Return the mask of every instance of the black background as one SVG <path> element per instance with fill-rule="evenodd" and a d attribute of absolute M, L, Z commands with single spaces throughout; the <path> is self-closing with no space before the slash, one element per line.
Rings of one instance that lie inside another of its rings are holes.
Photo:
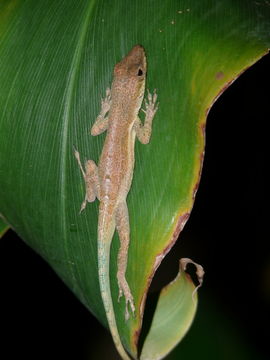
<path fill-rule="evenodd" d="M 233 352 L 229 359 L 240 359 L 233 347 L 240 347 L 246 351 L 246 359 L 266 359 L 269 354 L 270 262 L 268 220 L 268 210 L 266 196 L 268 181 L 269 156 L 268 152 L 270 111 L 269 109 L 270 57 L 269 54 L 248 70 L 226 90 L 214 105 L 209 114 L 206 131 L 206 152 L 201 182 L 191 216 L 176 245 L 163 262 L 154 281 L 152 290 L 173 279 L 178 269 L 178 258 L 189 257 L 203 265 L 206 271 L 205 281 L 199 295 L 200 301 L 198 314 L 190 332 L 183 341 L 183 354 L 189 346 L 195 348 L 198 340 L 196 336 L 210 344 L 208 349 L 199 348 L 200 359 L 227 359 L 224 350 Z M 0 312 L 1 335 L 0 359 L 12 359 L 19 356 L 31 359 L 117 359 L 108 333 L 74 296 L 41 258 L 18 238 L 13 232 L 9 231 L 0 241 L 0 275 L 1 279 Z M 189 360 L 198 359 L 193 349 L 189 351 Z"/>

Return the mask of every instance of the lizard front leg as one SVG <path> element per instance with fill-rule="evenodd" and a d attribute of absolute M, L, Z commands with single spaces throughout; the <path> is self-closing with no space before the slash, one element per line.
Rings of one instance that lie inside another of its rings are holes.
<path fill-rule="evenodd" d="M 98 173 L 98 168 L 93 160 L 87 160 L 85 164 L 85 172 L 81 163 L 80 156 L 79 152 L 75 148 L 74 152 L 76 160 L 77 158 L 78 163 L 85 181 L 86 191 L 85 198 L 81 206 L 80 213 L 84 210 L 88 202 L 94 202 L 97 196 L 99 200 L 100 187 Z M 91 129 L 91 134 L 94 136 L 98 135 L 107 130 L 108 126 L 108 117 L 107 115 L 110 109 L 111 105 L 111 93 L 110 88 L 106 88 L 106 94 L 105 98 L 101 102 L 101 109 L 100 113 L 96 119 Z"/>
<path fill-rule="evenodd" d="M 110 109 L 111 105 L 111 92 L 110 88 L 106 88 L 106 94 L 105 98 L 101 100 L 101 108 L 100 113 L 96 119 L 91 129 L 91 135 L 95 136 L 100 134 L 106 130 L 107 130 L 108 126 L 108 117 L 107 115 Z"/>
<path fill-rule="evenodd" d="M 156 103 L 157 99 L 157 95 L 155 89 L 153 95 L 148 91 L 147 101 L 145 98 L 145 109 L 140 109 L 145 113 L 145 117 L 144 124 L 142 124 L 139 115 L 135 121 L 134 128 L 138 139 L 141 143 L 145 144 L 149 143 L 151 135 L 152 129 L 152 122 L 156 112 L 158 109 L 158 104 Z"/>
<path fill-rule="evenodd" d="M 128 251 L 130 239 L 130 234 L 129 217 L 128 210 L 126 202 L 121 202 L 118 206 L 116 210 L 116 228 L 118 232 L 120 241 L 120 248 L 118 254 L 117 273 L 117 277 L 119 289 L 118 301 L 123 294 L 124 294 L 126 305 L 125 315 L 125 319 L 128 320 L 129 318 L 129 312 L 128 305 L 130 305 L 131 310 L 134 315 L 135 310 L 134 301 L 128 284 L 125 275 L 127 266 L 128 256 Z"/>
<path fill-rule="evenodd" d="M 85 208 L 87 204 L 87 202 L 91 202 L 95 201 L 96 197 L 99 199 L 100 189 L 99 179 L 98 174 L 98 168 L 94 161 L 92 160 L 87 160 L 85 164 L 85 171 L 81 163 L 80 156 L 79 152 L 75 149 L 74 152 L 75 157 L 77 160 L 85 182 L 85 198 L 81 206 L 80 212 L 82 212 Z"/>

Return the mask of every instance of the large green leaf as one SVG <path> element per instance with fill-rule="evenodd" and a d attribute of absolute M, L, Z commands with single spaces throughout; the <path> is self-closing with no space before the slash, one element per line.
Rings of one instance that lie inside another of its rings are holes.
<path fill-rule="evenodd" d="M 118 246 L 117 234 L 113 240 L 111 260 L 111 285 L 117 322 L 122 341 L 132 356 L 137 357 L 137 345 L 147 291 L 156 269 L 176 240 L 190 213 L 198 185 L 204 150 L 204 131 L 207 112 L 218 95 L 245 69 L 266 53 L 269 47 L 270 7 L 268 1 L 214 0 L 96 1 L 74 0 L 0 0 L 0 7 L 0 190 L 0 209 L 9 223 L 26 242 L 46 259 L 68 286 L 105 326 L 106 319 L 99 291 L 97 272 L 97 255 L 96 236 L 98 203 L 89 204 L 84 212 L 79 216 L 80 205 L 84 196 L 84 185 L 73 154 L 73 144 L 84 157 L 98 161 L 105 135 L 90 137 L 89 130 L 99 111 L 101 98 L 112 79 L 112 68 L 137 42 L 146 48 L 148 67 L 147 87 L 152 91 L 156 87 L 160 104 L 154 123 L 151 143 L 145 146 L 136 142 L 136 165 L 132 187 L 128 199 L 131 227 L 131 241 L 127 275 L 136 303 L 136 317 L 124 322 L 124 301 L 117 302 L 116 261 Z M 162 358 L 183 335 L 190 325 L 197 306 L 193 306 L 192 314 L 177 310 L 175 321 L 186 323 L 185 329 L 175 328 L 175 342 L 170 340 L 152 358 Z M 147 339 L 154 349 L 161 339 L 150 331 L 142 351 L 142 358 L 148 354 Z M 183 293 L 191 305 L 194 286 L 187 286 Z M 182 302 L 172 303 L 175 298 L 172 294 L 170 300 L 166 302 L 173 308 Z M 158 305 L 153 323 L 163 315 Z M 157 303 L 162 303 L 165 291 Z"/>

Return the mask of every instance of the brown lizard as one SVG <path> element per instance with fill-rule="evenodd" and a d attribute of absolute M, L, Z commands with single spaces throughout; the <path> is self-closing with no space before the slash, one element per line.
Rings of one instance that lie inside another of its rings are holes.
<path fill-rule="evenodd" d="M 137 44 L 114 68 L 114 75 L 111 89 L 106 89 L 106 97 L 102 100 L 100 113 L 91 129 L 91 135 L 96 136 L 107 130 L 106 137 L 98 166 L 91 160 L 86 161 L 84 170 L 80 160 L 80 155 L 75 149 L 75 155 L 83 175 L 86 186 L 86 195 L 81 207 L 81 211 L 85 209 L 87 202 L 93 202 L 96 197 L 100 200 L 98 226 L 98 265 L 100 289 L 109 327 L 116 347 L 123 359 L 129 359 L 120 339 L 115 318 L 111 294 L 109 273 L 110 249 L 113 235 L 116 227 L 119 235 L 120 245 L 117 267 L 117 278 L 119 289 L 118 301 L 123 294 L 126 304 L 125 319 L 129 318 L 128 304 L 133 314 L 135 310 L 134 299 L 125 276 L 127 266 L 130 231 L 128 210 L 126 199 L 132 182 L 134 165 L 134 147 L 136 135 L 141 143 L 146 144 L 150 141 L 153 118 L 157 110 L 157 93 L 151 95 L 148 90 L 147 102 L 145 100 L 145 120 L 143 125 L 138 115 L 144 97 L 146 74 L 146 58 L 144 48 Z"/>

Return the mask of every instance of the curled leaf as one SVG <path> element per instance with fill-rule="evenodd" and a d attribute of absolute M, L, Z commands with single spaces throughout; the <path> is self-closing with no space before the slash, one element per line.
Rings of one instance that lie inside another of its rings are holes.
<path fill-rule="evenodd" d="M 204 272 L 202 266 L 187 258 L 182 258 L 179 262 L 179 273 L 175 279 L 165 287 L 164 287 L 160 293 L 152 322 L 147 336 L 145 340 L 140 358 L 142 360 L 150 359 L 155 360 L 164 358 L 182 339 L 190 327 L 195 315 L 197 306 L 197 290 L 202 284 Z M 196 288 L 187 273 L 186 275 L 186 268 L 189 263 L 195 265 L 199 284 Z"/>

